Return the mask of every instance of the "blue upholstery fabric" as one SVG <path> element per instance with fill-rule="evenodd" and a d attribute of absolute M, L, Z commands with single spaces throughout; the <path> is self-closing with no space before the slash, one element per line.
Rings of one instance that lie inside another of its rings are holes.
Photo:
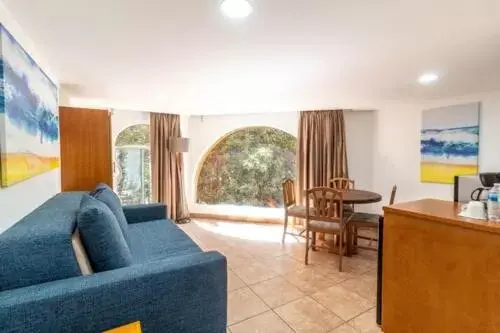
<path fill-rule="evenodd" d="M 81 275 L 74 253 L 71 242 L 71 236 L 76 226 L 76 217 L 83 193 L 75 192 L 60 193 L 52 198 L 0 235 L 0 291 L 32 285 Z"/>
<path fill-rule="evenodd" d="M 201 250 L 179 227 L 169 220 L 157 220 L 155 221 L 146 222 L 135 224 L 131 224 L 128 229 L 130 242 L 130 247 L 134 262 L 138 263 L 145 262 L 150 262 L 164 259 L 169 257 L 201 252 Z"/>
<path fill-rule="evenodd" d="M 101 272 L 120 268 L 128 266 L 132 264 L 132 256 L 129 248 L 115 216 L 106 204 L 93 198 L 89 195 L 84 195 L 81 202 L 80 212 L 78 214 L 77 220 L 79 233 L 93 269 L 97 272 Z"/>
<path fill-rule="evenodd" d="M 0 293 L 0 332 L 5 333 L 31 332 L 52 333 L 93 333 L 100 332 L 139 320 L 144 333 L 226 333 L 227 285 L 227 269 L 225 257 L 216 252 L 209 252 L 169 258 L 158 262 L 132 266 L 116 270 L 29 287 Z"/>
<path fill-rule="evenodd" d="M 107 185 L 102 183 L 98 185 L 95 191 L 90 194 L 98 200 L 106 204 L 115 216 L 118 222 L 127 243 L 129 242 L 127 235 L 127 230 L 128 224 L 125 216 L 123 210 L 120 199 L 114 191 Z"/>
<path fill-rule="evenodd" d="M 126 219 L 129 224 L 144 222 L 163 219 L 167 219 L 167 209 L 166 205 L 158 203 L 151 204 L 131 205 L 123 206 L 123 211 L 125 215 Z"/>
<path fill-rule="evenodd" d="M 140 320 L 143 333 L 225 333 L 227 322 L 227 265 L 225 257 L 216 252 L 203 253 L 194 242 L 170 220 L 162 219 L 146 221 L 160 216 L 160 208 L 133 207 L 132 221 L 137 222 L 127 227 L 127 234 L 131 239 L 132 265 L 86 276 L 81 276 L 71 243 L 71 236 L 77 225 L 83 193 L 61 193 L 48 201 L 28 216 L 0 235 L 0 333 L 54 332 L 69 333 L 88 333 L 101 332 Z M 105 204 L 92 199 L 90 205 L 101 205 L 99 209 L 106 212 L 88 219 L 86 223 L 90 226 L 96 222 L 104 235 L 111 229 L 113 235 L 121 235 L 121 244 L 127 245 L 117 222 L 104 224 L 99 219 L 115 219 L 114 215 Z M 87 209 L 91 215 L 93 209 Z M 83 244 L 85 239 L 81 233 Z"/>

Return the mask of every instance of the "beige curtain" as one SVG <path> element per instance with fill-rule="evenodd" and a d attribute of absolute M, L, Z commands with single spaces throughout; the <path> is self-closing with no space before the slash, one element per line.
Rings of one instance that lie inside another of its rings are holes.
<path fill-rule="evenodd" d="M 160 202 L 167 205 L 169 217 L 178 222 L 182 222 L 189 219 L 189 214 L 185 194 L 183 162 L 183 157 L 182 153 L 173 153 L 169 151 L 168 146 L 169 137 L 181 137 L 180 120 L 180 115 L 156 113 L 150 113 L 150 120 L 151 153 L 152 177 L 152 193 L 154 202 Z"/>
<path fill-rule="evenodd" d="M 344 114 L 343 110 L 330 110 L 326 111 L 305 111 L 300 113 L 299 129 L 298 133 L 298 160 L 297 164 L 299 176 L 298 177 L 298 191 L 300 202 L 303 202 L 304 197 L 303 192 L 307 189 L 319 186 L 330 186 L 331 179 L 338 177 L 348 177 L 347 149 L 346 144 Z"/>

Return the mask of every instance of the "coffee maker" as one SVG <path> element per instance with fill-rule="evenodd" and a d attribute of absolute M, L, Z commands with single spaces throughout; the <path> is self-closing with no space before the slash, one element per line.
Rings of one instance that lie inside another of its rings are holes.
<path fill-rule="evenodd" d="M 489 190 L 493 187 L 495 183 L 500 183 L 500 173 L 488 172 L 490 173 L 480 173 L 479 178 L 482 186 L 475 189 L 471 194 L 471 199 L 475 201 L 488 201 L 488 196 Z"/>

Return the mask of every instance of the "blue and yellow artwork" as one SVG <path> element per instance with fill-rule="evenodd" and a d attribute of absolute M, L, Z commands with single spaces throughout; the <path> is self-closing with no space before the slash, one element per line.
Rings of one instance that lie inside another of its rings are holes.
<path fill-rule="evenodd" d="M 56 86 L 8 31 L 0 24 L 0 39 L 1 43 L 0 60 L 0 170 L 1 177 L 0 186 L 6 187 L 59 167 L 60 160 L 59 143 L 58 90 Z"/>
<path fill-rule="evenodd" d="M 479 135 L 480 130 L 479 123 L 480 103 L 472 103 L 427 110 L 423 112 L 423 124 L 421 132 L 421 181 L 434 183 L 453 184 L 455 176 L 466 175 L 474 175 L 478 173 Z"/>

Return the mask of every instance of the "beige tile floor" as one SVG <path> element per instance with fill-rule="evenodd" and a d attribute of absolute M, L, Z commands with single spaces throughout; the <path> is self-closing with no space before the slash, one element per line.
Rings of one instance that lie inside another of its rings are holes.
<path fill-rule="evenodd" d="M 324 251 L 310 252 L 310 265 L 304 265 L 305 246 L 302 239 L 288 236 L 284 245 L 281 244 L 282 227 L 278 225 L 220 222 L 197 220 L 180 227 L 187 233 L 205 250 L 217 250 L 226 256 L 228 261 L 228 332 L 235 333 L 372 333 L 381 332 L 375 321 L 376 283 L 376 252 L 360 250 L 359 254 L 351 258 L 344 258 L 344 272 L 338 273 L 337 255 Z"/>

